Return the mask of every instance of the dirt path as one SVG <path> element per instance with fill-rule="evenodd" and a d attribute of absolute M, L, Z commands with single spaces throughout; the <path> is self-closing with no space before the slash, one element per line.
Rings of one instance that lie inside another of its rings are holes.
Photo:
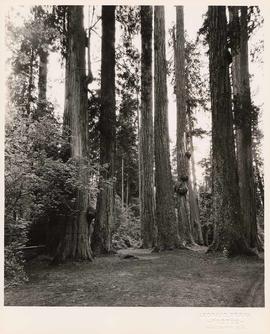
<path fill-rule="evenodd" d="M 96 258 L 93 263 L 71 263 L 54 267 L 46 263 L 37 263 L 28 268 L 30 281 L 22 286 L 5 289 L 5 305 L 64 306 L 173 306 L 194 307 L 201 306 L 205 307 L 212 306 L 237 306 L 241 307 L 250 306 L 264 307 L 264 285 L 263 276 L 264 268 L 262 260 L 253 260 L 239 259 L 229 260 L 213 254 L 205 254 L 201 248 L 196 251 L 186 250 L 171 251 L 159 253 L 151 253 L 147 250 L 129 250 L 120 251 L 116 256 Z M 128 253 L 133 257 L 125 258 Z"/>

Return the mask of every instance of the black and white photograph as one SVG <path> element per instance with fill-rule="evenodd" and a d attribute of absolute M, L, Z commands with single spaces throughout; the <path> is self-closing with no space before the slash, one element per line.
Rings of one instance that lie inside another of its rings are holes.
<path fill-rule="evenodd" d="M 209 308 L 264 309 L 266 305 L 265 284 L 265 200 L 264 163 L 265 131 L 264 116 L 265 102 L 264 71 L 265 7 L 243 2 L 239 4 L 175 3 L 101 4 L 89 3 L 66 5 L 40 2 L 27 5 L 9 3 L 4 14 L 4 83 L 5 87 L 4 120 L 4 216 L 3 239 L 4 267 L 3 298 L 5 307 L 105 307 L 167 308 Z"/>

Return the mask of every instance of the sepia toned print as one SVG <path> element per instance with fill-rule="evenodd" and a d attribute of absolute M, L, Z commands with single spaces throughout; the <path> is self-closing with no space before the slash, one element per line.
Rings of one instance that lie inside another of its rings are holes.
<path fill-rule="evenodd" d="M 34 6 L 10 6 L 6 20 L 6 83 L 8 90 L 5 119 L 5 222 L 4 267 L 5 281 L 4 306 L 83 306 L 264 307 L 264 164 L 262 152 L 263 138 L 262 124 L 263 100 L 260 88 L 263 69 L 263 16 L 259 6 L 201 6 L 195 11 L 188 6 L 91 5 L 79 6 Z"/>

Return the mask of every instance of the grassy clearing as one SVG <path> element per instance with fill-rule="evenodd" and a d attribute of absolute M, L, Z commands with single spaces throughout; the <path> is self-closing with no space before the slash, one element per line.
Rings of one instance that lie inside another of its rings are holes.
<path fill-rule="evenodd" d="M 91 263 L 69 263 L 55 267 L 46 262 L 38 262 L 30 264 L 27 269 L 30 278 L 29 282 L 19 287 L 5 288 L 5 305 L 32 306 L 151 306 L 214 307 L 240 307 L 251 306 L 264 307 L 264 265 L 263 260 L 237 258 L 233 259 L 228 259 L 216 254 L 206 254 L 202 251 L 180 250 L 157 253 L 151 253 L 147 250 L 130 250 L 120 251 L 118 255 L 97 258 Z M 123 259 L 123 253 L 134 254 L 137 258 Z"/>

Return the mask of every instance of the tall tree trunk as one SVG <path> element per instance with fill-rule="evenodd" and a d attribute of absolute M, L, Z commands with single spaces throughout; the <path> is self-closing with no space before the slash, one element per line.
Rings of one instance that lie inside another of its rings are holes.
<path fill-rule="evenodd" d="M 139 106 L 139 102 L 138 91 L 137 93 L 137 119 L 138 139 L 138 183 L 139 203 L 139 209 L 140 217 L 142 217 L 142 168 L 143 170 L 142 163 L 143 165 L 142 156 L 142 141 L 141 120 Z"/>
<path fill-rule="evenodd" d="M 193 229 L 193 237 L 195 242 L 201 245 L 204 244 L 201 225 L 200 222 L 199 207 L 199 203 L 197 190 L 196 185 L 196 178 L 195 167 L 194 154 L 193 137 L 192 133 L 193 131 L 193 127 L 191 117 L 191 112 L 189 111 L 187 112 L 188 122 L 188 131 L 189 135 L 187 137 L 187 146 L 191 156 L 190 162 L 188 168 L 189 174 L 188 172 L 189 180 L 188 184 L 189 190 L 189 197 L 190 215 L 190 219 Z M 191 179 L 191 174 L 192 176 L 192 182 Z"/>
<path fill-rule="evenodd" d="M 127 175 L 126 180 L 127 178 L 126 183 L 126 204 L 128 207 L 129 203 L 129 176 L 127 172 Z"/>
<path fill-rule="evenodd" d="M 234 28 L 235 33 L 239 32 L 239 38 L 240 46 L 236 45 L 233 51 L 232 76 L 233 80 L 233 92 L 235 104 L 236 134 L 237 159 L 239 180 L 239 185 L 240 201 L 244 224 L 246 238 L 249 246 L 253 248 L 257 246 L 257 233 L 256 210 L 255 182 L 253 168 L 252 145 L 252 129 L 251 118 L 252 108 L 250 92 L 248 61 L 248 44 L 247 21 L 247 6 L 241 7 L 241 17 L 239 22 L 238 7 L 230 7 L 231 22 Z"/>
<path fill-rule="evenodd" d="M 252 253 L 249 248 L 245 237 L 240 205 L 240 201 L 238 189 L 237 167 L 236 162 L 234 146 L 231 98 L 231 91 L 229 75 L 229 65 L 227 43 L 227 33 L 226 10 L 225 6 L 210 6 L 208 11 L 209 27 L 209 58 L 210 80 L 211 99 L 212 115 L 212 137 L 213 171 L 213 194 L 215 226 L 214 240 L 208 250 L 219 250 L 226 251 L 230 256 L 243 253 L 248 254 Z"/>
<path fill-rule="evenodd" d="M 91 27 L 89 27 L 88 32 L 87 50 L 87 63 L 88 67 L 87 76 L 87 85 L 91 84 L 94 78 L 93 77 L 92 71 L 91 58 Z"/>
<path fill-rule="evenodd" d="M 34 52 L 32 48 L 31 50 L 30 60 L 29 67 L 29 79 L 28 84 L 27 101 L 26 110 L 28 115 L 30 114 L 31 110 L 31 105 L 33 98 L 32 99 L 33 83 L 33 79 L 34 61 Z"/>
<path fill-rule="evenodd" d="M 39 69 L 38 88 L 38 103 L 43 104 L 46 102 L 47 88 L 47 79 L 48 69 L 47 71 L 48 63 L 48 52 L 46 51 L 42 48 L 41 47 L 38 53 L 39 55 Z"/>
<path fill-rule="evenodd" d="M 177 170 L 178 180 L 176 189 L 177 197 L 178 220 L 179 232 L 182 241 L 186 244 L 192 244 L 194 243 L 190 218 L 189 193 L 189 156 L 186 149 L 186 127 L 187 123 L 185 85 L 185 55 L 184 24 L 184 19 L 183 6 L 176 6 L 176 36 L 175 59 L 175 69 L 176 91 L 177 115 L 177 140 L 176 144 L 177 150 Z"/>
<path fill-rule="evenodd" d="M 152 95 L 153 91 L 152 86 L 152 32 L 153 10 L 152 6 L 141 6 L 141 38 L 142 48 L 141 71 L 141 127 L 140 131 L 141 135 L 141 155 L 142 177 L 141 184 L 142 188 L 141 199 L 141 225 L 143 248 L 150 248 L 156 246 L 156 239 L 154 201 L 154 176 L 153 172 L 154 158 L 154 151 L 153 142 L 154 138 L 153 121 L 153 102 Z"/>
<path fill-rule="evenodd" d="M 45 110 L 46 106 L 47 90 L 47 84 L 48 64 L 48 52 L 46 51 L 42 48 L 40 48 L 38 52 L 39 58 L 39 66 L 38 87 L 38 101 L 37 106 L 38 104 L 38 109 L 34 116 L 37 118 L 44 115 Z"/>
<path fill-rule="evenodd" d="M 64 122 L 64 127 L 69 128 L 71 152 L 71 157 L 77 159 L 79 164 L 79 180 L 81 184 L 86 185 L 88 181 L 87 168 L 84 168 L 84 164 L 87 157 L 88 129 L 87 96 L 85 66 L 85 36 L 83 24 L 83 6 L 70 6 L 68 16 L 68 43 L 66 65 L 66 94 Z M 76 199 L 73 212 L 66 216 L 65 229 L 61 235 L 61 239 L 56 251 L 55 262 L 61 262 L 68 259 L 77 260 L 92 260 L 91 246 L 89 242 L 89 233 L 87 217 L 88 201 L 88 192 L 86 187 L 84 188 L 78 188 L 76 192 Z"/>
<path fill-rule="evenodd" d="M 155 165 L 156 201 L 156 219 L 158 231 L 157 249 L 172 249 L 179 246 L 180 244 L 176 221 L 175 209 L 170 161 L 168 125 L 168 105 L 167 94 L 166 71 L 165 32 L 164 6 L 155 6 L 154 13 L 154 72 L 154 86 L 155 104 L 154 127 L 155 153 Z"/>
<path fill-rule="evenodd" d="M 124 158 L 122 157 L 121 175 L 121 207 L 123 213 L 124 207 Z"/>
<path fill-rule="evenodd" d="M 115 6 L 102 6 L 102 51 L 101 74 L 101 95 L 100 132 L 100 161 L 101 165 L 107 164 L 106 170 L 101 171 L 100 190 L 97 201 L 97 210 L 95 226 L 93 238 L 93 251 L 98 254 L 111 252 L 111 230 L 114 220 L 114 204 L 115 200 L 114 180 L 115 168 L 114 164 L 115 156 L 116 117 L 115 108 Z"/>
<path fill-rule="evenodd" d="M 256 210 L 255 182 L 253 168 L 252 145 L 252 108 L 250 88 L 249 78 L 248 55 L 248 50 L 247 11 L 247 6 L 242 6 L 241 9 L 240 33 L 241 31 L 240 42 L 240 60 L 241 82 L 241 127 L 243 132 L 241 149 L 238 149 L 238 159 L 240 194 L 241 207 L 243 208 L 243 215 L 247 240 L 250 247 L 257 247 L 257 233 Z"/>

